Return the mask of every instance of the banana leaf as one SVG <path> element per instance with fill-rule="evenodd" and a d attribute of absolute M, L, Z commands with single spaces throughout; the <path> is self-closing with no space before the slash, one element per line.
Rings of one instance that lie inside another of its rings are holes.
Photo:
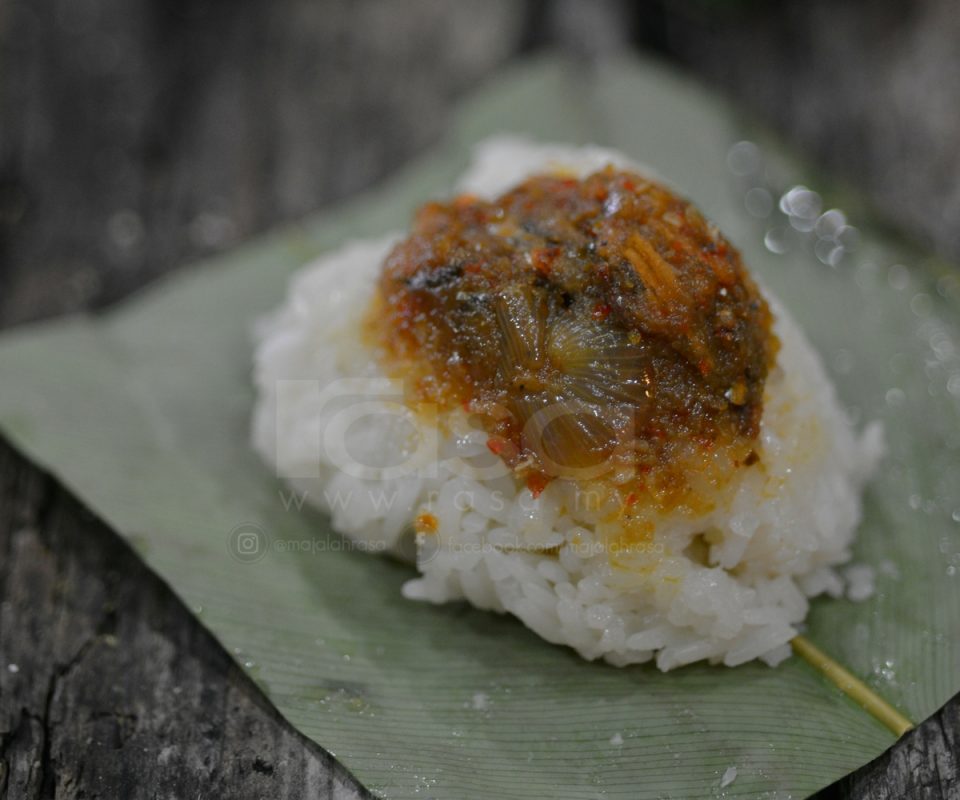
<path fill-rule="evenodd" d="M 417 204 L 448 189 L 478 138 L 506 130 L 545 140 L 613 146 L 653 168 L 699 205 L 741 249 L 746 261 L 797 317 L 823 356 L 853 417 L 885 423 L 889 454 L 868 492 L 855 559 L 875 569 L 876 592 L 868 601 L 817 600 L 809 617 L 808 636 L 903 712 L 921 721 L 960 689 L 960 279 L 872 227 L 857 198 L 803 168 L 774 140 L 705 91 L 660 65 L 625 58 L 588 69 L 547 57 L 517 66 L 464 104 L 442 146 L 370 194 L 209 261 L 178 272 L 101 316 L 77 316 L 14 331 L 0 338 L 0 430 L 29 457 L 48 469 L 124 535 L 246 669 L 293 725 L 334 753 L 365 785 L 384 797 L 614 798 L 803 796 L 869 761 L 893 743 L 895 736 L 797 657 L 776 668 L 751 663 L 734 669 L 697 665 L 666 674 L 648 666 L 621 669 L 582 661 L 572 651 L 545 643 L 514 620 L 456 605 L 439 607 L 401 600 L 400 587 L 413 571 L 401 563 L 345 548 L 325 517 L 303 508 L 249 450 L 251 321 L 280 302 L 287 277 L 304 262 L 348 239 L 404 228 Z"/>

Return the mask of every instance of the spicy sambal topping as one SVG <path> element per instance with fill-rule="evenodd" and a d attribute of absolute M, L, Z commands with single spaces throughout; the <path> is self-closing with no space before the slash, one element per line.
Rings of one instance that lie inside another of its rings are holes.
<path fill-rule="evenodd" d="M 430 202 L 417 212 L 411 235 L 395 247 L 385 262 L 369 324 L 389 371 L 411 376 L 415 400 L 464 407 L 480 415 L 494 451 L 513 468 L 535 476 L 580 475 L 600 465 L 628 467 L 639 479 L 673 485 L 684 482 L 678 469 L 697 470 L 697 461 L 726 448 L 728 464 L 754 463 L 766 376 L 778 350 L 770 310 L 734 248 L 686 201 L 646 177 L 609 167 L 581 179 L 549 174 L 532 177 L 492 202 L 464 195 L 447 202 Z"/>

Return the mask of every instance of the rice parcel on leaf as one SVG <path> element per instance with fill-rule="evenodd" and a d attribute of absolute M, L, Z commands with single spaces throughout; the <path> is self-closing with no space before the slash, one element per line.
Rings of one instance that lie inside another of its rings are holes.
<path fill-rule="evenodd" d="M 257 329 L 254 445 L 280 476 L 331 515 L 335 529 L 362 545 L 415 557 L 420 575 L 403 586 L 405 597 L 439 603 L 465 599 L 480 608 L 512 613 L 547 641 L 571 646 L 584 657 L 624 665 L 654 660 L 664 670 L 704 659 L 733 666 L 759 657 L 773 666 L 787 656 L 812 595 L 843 590 L 836 566 L 848 560 L 860 513 L 860 490 L 879 460 L 882 431 L 872 425 L 860 436 L 849 425 L 815 352 L 785 310 L 751 278 L 734 247 L 691 204 L 618 154 L 596 148 L 569 148 L 501 138 L 482 143 L 454 198 L 428 203 L 417 212 L 408 235 L 351 244 L 305 268 L 292 279 L 286 303 Z"/>

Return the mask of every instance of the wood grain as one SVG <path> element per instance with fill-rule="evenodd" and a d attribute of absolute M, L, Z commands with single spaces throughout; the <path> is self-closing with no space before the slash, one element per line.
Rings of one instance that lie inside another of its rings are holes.
<path fill-rule="evenodd" d="M 543 1 L 342 0 L 233 3 L 223 0 L 6 0 L 0 17 L 0 326 L 112 302 L 183 261 L 207 255 L 367 187 L 439 138 L 454 102 L 513 56 L 542 45 L 558 45 L 582 57 L 595 57 L 638 42 L 676 58 L 748 103 L 821 159 L 858 182 L 890 216 L 943 251 L 958 254 L 956 216 L 931 214 L 933 204 L 956 210 L 956 181 L 912 178 L 898 194 L 887 172 L 956 175 L 958 123 L 942 96 L 960 85 L 960 68 L 940 81 L 929 103 L 908 103 L 902 87 L 923 84 L 933 59 L 957 62 L 948 0 L 925 0 L 908 13 L 866 4 L 791 3 L 753 13 L 717 11 L 717 4 Z M 117 537 L 49 478 L 0 441 L 0 798 L 183 797 L 354 798 L 364 793 L 327 753 L 289 728 L 195 618 Z M 959 704 L 956 699 L 881 758 L 821 794 L 821 798 L 957 797 Z M 804 66 L 813 59 L 852 70 L 842 78 Z M 884 43 L 896 39 L 898 59 L 884 63 Z M 853 35 L 861 19 L 872 25 L 870 38 Z"/>
<path fill-rule="evenodd" d="M 359 798 L 367 795 L 327 753 L 292 730 L 211 636 L 121 540 L 50 478 L 34 468 L 4 443 L 0 447 L 0 698 L 0 798 L 285 797 Z"/>

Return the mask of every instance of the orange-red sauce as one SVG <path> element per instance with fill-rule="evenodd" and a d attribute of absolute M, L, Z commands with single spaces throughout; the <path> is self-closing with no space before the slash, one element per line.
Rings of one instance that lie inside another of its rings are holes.
<path fill-rule="evenodd" d="M 631 501 L 655 495 L 662 504 L 687 502 L 693 474 L 748 466 L 757 461 L 756 443 L 766 377 L 778 350 L 770 311 L 735 250 L 695 208 L 663 186 L 638 175 L 608 167 L 581 180 L 552 174 L 532 177 L 492 202 L 465 195 L 448 202 L 427 203 L 416 215 L 411 233 L 386 259 L 368 324 L 389 373 L 410 377 L 411 402 L 433 402 L 446 409 L 458 404 L 479 415 L 490 436 L 489 448 L 523 476 L 536 495 L 556 476 L 591 479 L 628 470 Z"/>

